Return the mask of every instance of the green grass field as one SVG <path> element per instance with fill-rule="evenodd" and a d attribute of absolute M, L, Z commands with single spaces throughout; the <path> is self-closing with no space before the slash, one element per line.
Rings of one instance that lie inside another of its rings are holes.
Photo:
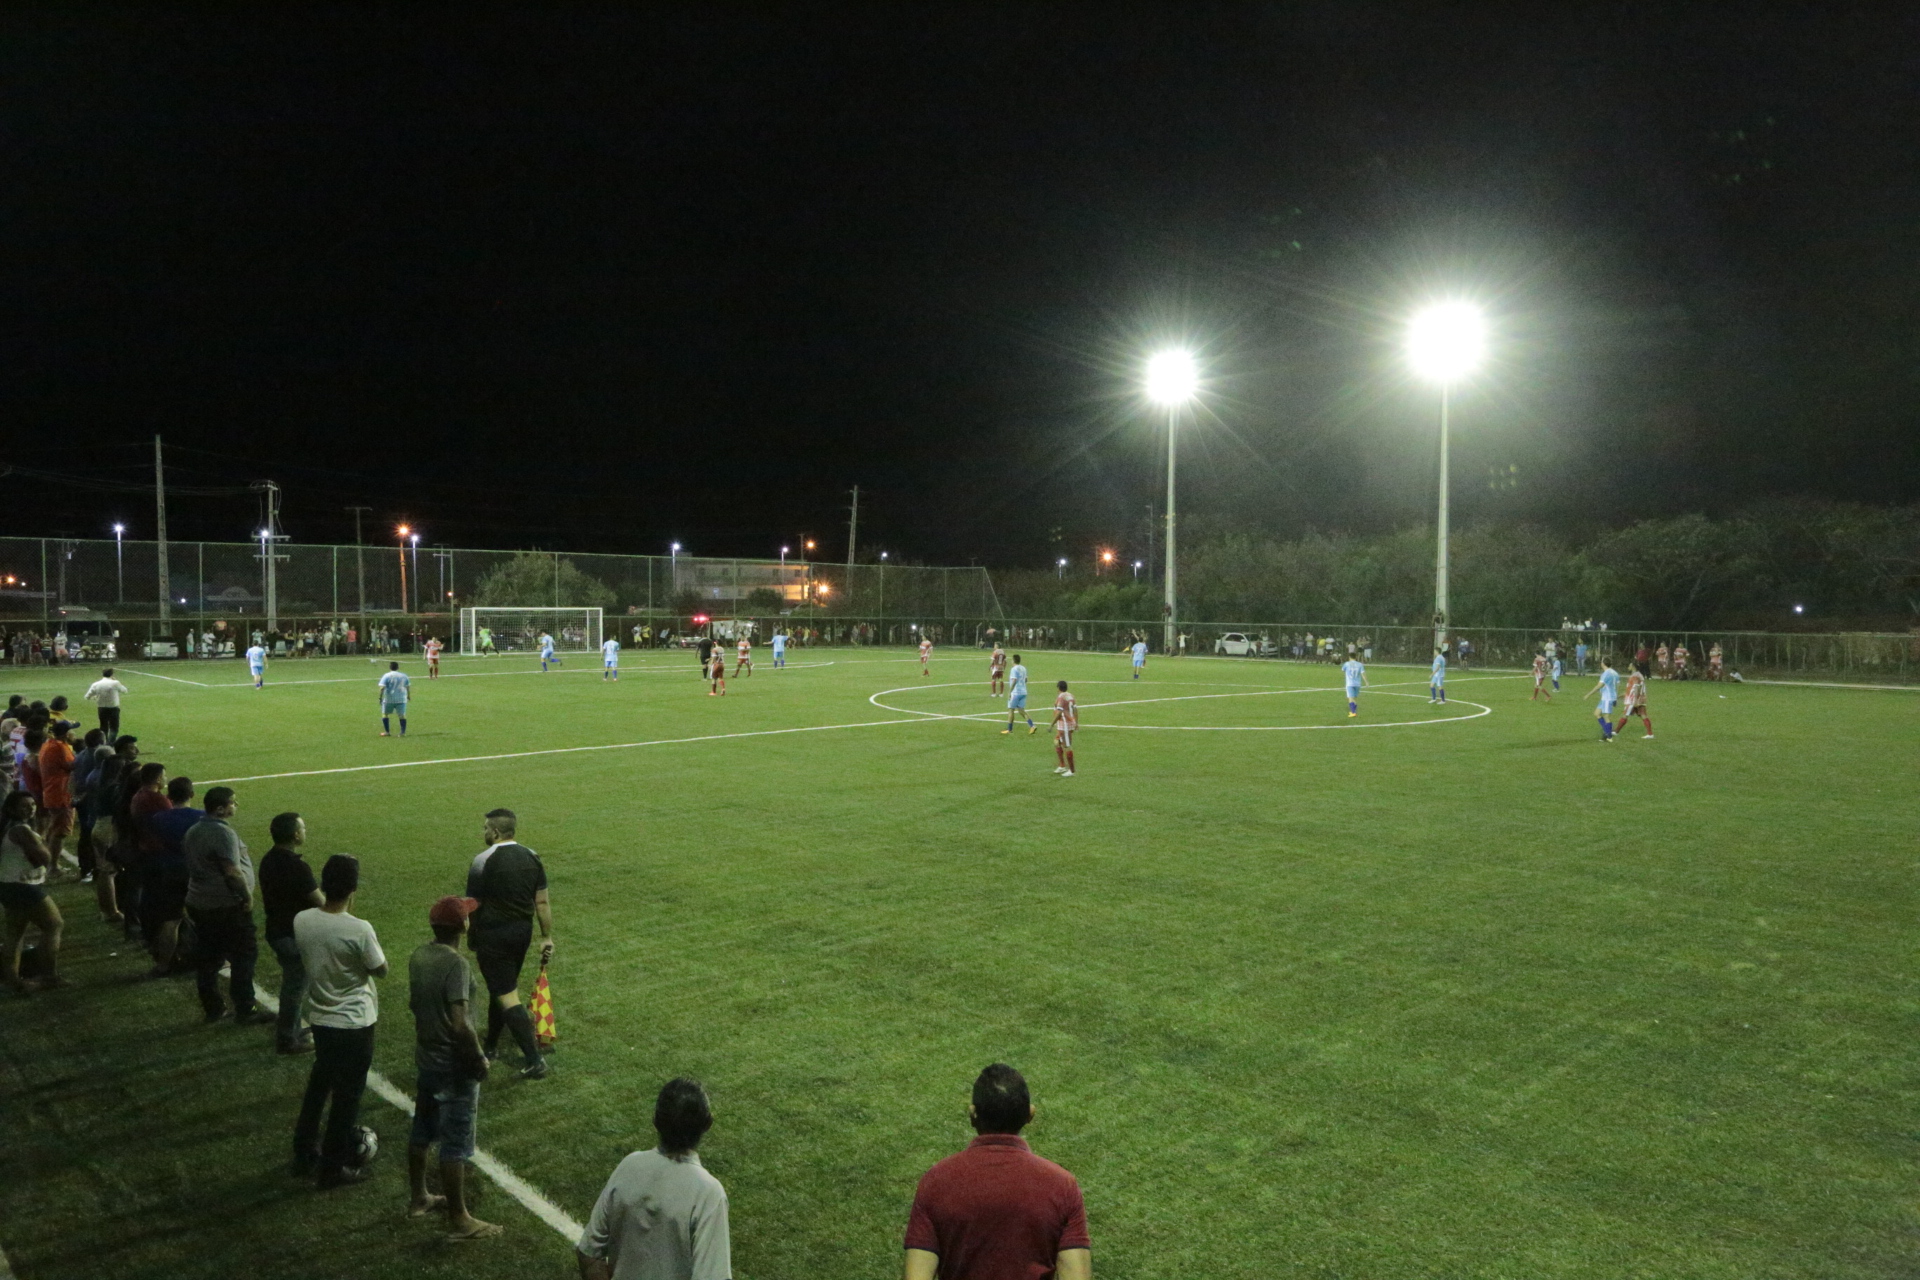
<path fill-rule="evenodd" d="M 709 699 L 688 655 L 632 653 L 616 686 L 585 656 L 545 676 L 524 659 L 457 660 L 432 684 L 416 661 L 411 737 L 379 739 L 372 664 L 363 659 L 276 663 L 259 693 L 236 664 L 158 664 L 133 677 L 125 727 L 174 772 L 237 781 L 240 829 L 259 857 L 275 811 L 307 815 L 312 863 L 345 851 L 364 859 L 359 903 L 401 971 L 385 980 L 378 1070 L 411 1083 L 403 957 L 425 937 L 426 904 L 460 888 L 486 808 L 512 806 L 551 874 L 558 950 L 552 971 L 562 1041 L 549 1081 L 488 1083 L 479 1143 L 580 1220 L 620 1155 L 649 1143 L 652 1094 L 676 1073 L 707 1082 L 718 1117 L 702 1155 L 731 1193 L 735 1271 L 745 1280 L 893 1277 L 915 1178 L 966 1140 L 965 1093 L 981 1065 L 1005 1059 L 1028 1073 L 1040 1112 L 1028 1138 L 1083 1183 L 1100 1277 L 1885 1278 L 1918 1275 L 1913 948 L 1918 705 L 1914 693 L 1694 684 L 1654 688 L 1655 741 L 1598 742 L 1582 679 L 1546 706 L 1515 673 L 1454 673 L 1450 708 L 1427 706 L 1424 670 L 1381 667 L 1352 727 L 1330 668 L 1238 660 L 1154 660 L 1137 686 L 1120 656 L 1030 653 L 1036 707 L 1067 677 L 1083 701 L 1079 777 L 1056 779 L 1048 734 L 1000 736 L 978 652 L 941 650 L 928 680 L 904 651 L 808 651 L 777 673 L 761 649 L 760 672 Z M 273 1057 L 269 1032 L 201 1026 L 189 981 L 153 981 L 73 885 L 63 890 L 71 989 L 0 1004 L 1 1244 L 22 1278 L 569 1276 L 571 1245 L 488 1184 L 477 1211 L 508 1225 L 503 1240 L 455 1248 L 404 1215 L 404 1117 L 370 1095 L 364 1115 L 385 1140 L 375 1180 L 321 1195 L 283 1172 L 306 1063 Z M 78 696 L 92 672 L 9 672 L 9 691 Z"/>

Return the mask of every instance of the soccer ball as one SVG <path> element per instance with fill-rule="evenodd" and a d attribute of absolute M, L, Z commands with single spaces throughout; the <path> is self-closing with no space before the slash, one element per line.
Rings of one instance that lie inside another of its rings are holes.
<path fill-rule="evenodd" d="M 352 1136 L 350 1163 L 353 1167 L 362 1167 L 368 1165 L 376 1158 L 379 1147 L 378 1134 L 368 1126 L 355 1126 Z"/>

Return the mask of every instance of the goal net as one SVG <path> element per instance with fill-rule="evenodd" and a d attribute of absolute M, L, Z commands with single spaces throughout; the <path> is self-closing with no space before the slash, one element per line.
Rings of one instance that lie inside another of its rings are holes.
<path fill-rule="evenodd" d="M 467 655 L 521 653 L 539 653 L 541 635 L 551 635 L 557 652 L 592 652 L 598 650 L 603 640 L 603 610 L 598 607 L 466 607 L 460 611 L 460 653 Z"/>

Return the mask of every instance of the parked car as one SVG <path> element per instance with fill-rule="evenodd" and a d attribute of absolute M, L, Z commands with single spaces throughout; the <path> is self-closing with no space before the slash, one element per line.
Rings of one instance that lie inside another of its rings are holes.
<path fill-rule="evenodd" d="M 1237 632 L 1228 632 L 1217 639 L 1215 653 L 1234 656 L 1274 657 L 1277 653 L 1277 648 L 1267 635 L 1252 636 Z"/>

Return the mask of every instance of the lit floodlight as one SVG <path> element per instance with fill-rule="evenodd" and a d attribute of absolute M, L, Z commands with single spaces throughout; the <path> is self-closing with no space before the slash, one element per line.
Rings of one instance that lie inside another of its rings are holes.
<path fill-rule="evenodd" d="M 117 536 L 123 534 L 125 531 L 125 526 L 122 524 L 115 524 L 113 527 L 113 531 Z"/>
<path fill-rule="evenodd" d="M 1480 310 L 1469 302 L 1447 302 L 1433 305 L 1415 315 L 1408 329 L 1407 346 L 1410 362 L 1421 377 L 1437 382 L 1450 383 L 1473 371 L 1483 359 L 1485 343 L 1485 322 Z"/>
<path fill-rule="evenodd" d="M 1147 363 L 1145 388 L 1148 397 L 1156 402 L 1167 405 L 1178 405 L 1190 400 L 1197 390 L 1197 368 L 1192 354 L 1182 349 L 1171 349 L 1154 354 Z"/>

